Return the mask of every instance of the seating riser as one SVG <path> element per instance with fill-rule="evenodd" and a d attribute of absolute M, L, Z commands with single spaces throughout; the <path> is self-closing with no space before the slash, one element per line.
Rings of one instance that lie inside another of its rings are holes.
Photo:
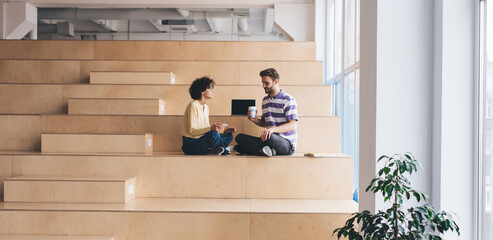
<path fill-rule="evenodd" d="M 207 156 L 149 156 L 145 157 L 133 156 L 13 156 L 13 176 L 44 175 L 95 176 L 136 176 L 136 197 L 182 197 L 205 198 L 293 198 L 316 199 L 352 199 L 352 158 L 348 157 L 320 158 L 294 157 L 285 157 L 279 156 L 272 158 L 259 157 L 223 156 L 219 157 Z"/>
<path fill-rule="evenodd" d="M 0 59 L 29 59 L 82 60 L 249 60 L 315 60 L 315 42 L 239 42 L 235 41 L 229 42 L 208 42 L 190 41 L 186 42 L 174 41 L 61 41 L 38 40 L 34 41 L 2 40 L 0 43 Z"/>
<path fill-rule="evenodd" d="M 138 85 L 16 85 L 5 85 L 0 85 L 0 95 L 5 96 L 5 100 L 0 107 L 0 114 L 60 114 L 68 112 L 68 100 L 74 98 L 136 98 L 140 99 L 159 98 L 169 103 L 165 110 L 165 115 L 182 115 L 187 105 L 191 100 L 188 91 L 189 85 L 146 86 Z M 330 116 L 331 112 L 331 86 L 283 86 L 282 89 L 295 97 L 298 105 L 298 112 L 300 116 Z M 214 98 L 207 102 L 210 108 L 210 115 L 231 115 L 231 99 L 255 99 L 257 108 L 261 109 L 262 100 L 265 95 L 264 90 L 260 84 L 257 86 L 218 86 L 214 88 Z"/>
<path fill-rule="evenodd" d="M 68 114 L 104 115 L 164 115 L 165 109 L 165 104 L 163 100 L 157 99 L 68 99 Z"/>
<path fill-rule="evenodd" d="M 139 154 L 152 153 L 153 149 L 153 145 L 152 134 L 126 135 L 87 134 L 41 134 L 41 153 L 65 153 L 69 154 L 86 153 L 114 153 Z"/>
<path fill-rule="evenodd" d="M 41 132 L 46 133 L 93 133 L 116 134 L 132 134 L 153 133 L 154 152 L 181 152 L 182 141 L 181 130 L 183 117 L 179 116 L 99 116 L 69 115 L 24 116 L 0 115 L 0 123 L 2 134 L 0 138 L 0 150 L 17 151 L 41 151 Z M 336 153 L 340 152 L 340 142 L 341 130 L 339 117 L 300 117 L 298 124 L 298 144 L 295 152 L 327 152 Z M 229 116 L 227 117 L 211 117 L 211 122 L 222 122 L 236 128 L 238 133 L 247 133 L 258 137 L 263 129 L 254 125 L 243 116 Z"/>
<path fill-rule="evenodd" d="M 135 179 L 130 179 L 127 181 L 112 182 L 104 181 L 59 181 L 37 180 L 9 180 L 4 182 L 5 186 L 4 198 L 5 202 L 39 202 L 62 203 L 125 203 L 135 198 Z"/>
<path fill-rule="evenodd" d="M 281 85 L 323 85 L 323 62 L 311 61 L 287 61 L 283 62 L 275 61 L 165 61 L 80 61 L 58 60 L 0 60 L 0 83 L 36 83 L 47 84 L 51 83 L 64 84 L 73 84 L 90 83 L 90 71 L 122 71 L 174 72 L 175 76 L 175 84 L 189 84 L 198 77 L 207 75 L 215 79 L 218 85 L 259 85 L 260 81 L 259 72 L 267 68 L 274 68 L 281 74 Z M 26 69 L 20 72 L 19 69 Z"/>
<path fill-rule="evenodd" d="M 183 239 L 222 240 L 260 240 L 283 239 L 287 240 L 310 239 L 316 240 L 337 239 L 332 233 L 336 226 L 342 226 L 349 214 L 279 214 L 211 213 L 150 213 L 138 212 L 134 213 L 122 212 L 63 212 L 41 211 L 0 211 L 0 219 L 9 219 L 9 221 L 0 221 L 0 233 L 45 234 L 58 234 L 113 235 L 115 239 L 128 239 L 133 240 L 142 239 L 153 240 L 172 239 L 179 240 Z"/>

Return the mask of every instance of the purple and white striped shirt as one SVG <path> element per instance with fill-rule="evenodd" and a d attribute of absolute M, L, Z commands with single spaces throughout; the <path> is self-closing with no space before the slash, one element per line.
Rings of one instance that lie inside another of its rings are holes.
<path fill-rule="evenodd" d="M 292 120 L 298 121 L 297 105 L 294 97 L 286 93 L 281 90 L 279 94 L 270 99 L 269 94 L 263 98 L 262 105 L 262 115 L 261 119 L 265 122 L 267 127 L 274 127 L 282 125 Z M 296 128 L 292 131 L 278 134 L 288 140 L 292 145 L 292 150 L 294 151 L 296 147 L 297 139 L 297 132 Z"/>

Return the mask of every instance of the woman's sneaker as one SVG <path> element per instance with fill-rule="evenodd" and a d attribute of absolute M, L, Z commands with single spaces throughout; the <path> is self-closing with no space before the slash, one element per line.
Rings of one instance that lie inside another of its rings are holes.
<path fill-rule="evenodd" d="M 262 155 L 269 157 L 275 156 L 276 154 L 276 150 L 268 146 L 265 146 L 261 149 Z"/>
<path fill-rule="evenodd" d="M 214 148 L 212 152 L 214 156 L 215 155 L 222 155 L 225 151 L 226 150 L 222 147 L 217 147 L 215 148 Z"/>

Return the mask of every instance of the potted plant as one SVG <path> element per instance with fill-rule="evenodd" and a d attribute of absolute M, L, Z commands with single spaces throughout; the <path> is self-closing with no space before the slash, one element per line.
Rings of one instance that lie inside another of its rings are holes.
<path fill-rule="evenodd" d="M 456 232 L 459 237 L 460 235 L 459 227 L 450 214 L 444 211 L 436 212 L 432 206 L 428 204 L 411 208 L 404 210 L 402 206 L 403 201 L 413 198 L 418 202 L 428 200 L 427 195 L 412 189 L 406 175 L 417 171 L 419 163 L 411 153 L 397 154 L 390 157 L 385 155 L 381 156 L 377 162 L 384 162 L 384 166 L 378 171 L 378 176 L 374 178 L 366 189 L 366 192 L 370 191 L 376 194 L 380 192 L 384 198 L 384 202 L 391 202 L 392 206 L 386 210 L 373 214 L 370 211 L 366 210 L 352 214 L 343 227 L 334 230 L 333 235 L 337 234 L 338 239 L 345 237 L 351 240 L 399 240 L 403 239 L 414 240 L 424 239 L 435 240 L 442 239 L 439 234 L 449 231 Z"/>

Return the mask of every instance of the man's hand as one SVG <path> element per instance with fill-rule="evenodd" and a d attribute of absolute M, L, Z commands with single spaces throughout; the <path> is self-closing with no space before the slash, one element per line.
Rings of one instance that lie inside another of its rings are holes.
<path fill-rule="evenodd" d="M 262 141 L 266 141 L 266 140 L 270 139 L 271 134 L 274 132 L 274 128 L 271 128 L 267 129 L 263 131 L 262 132 L 260 137 Z"/>
<path fill-rule="evenodd" d="M 254 118 L 252 118 L 251 113 L 252 112 L 248 111 L 248 121 L 249 119 L 252 123 L 253 122 L 258 125 L 260 120 L 259 121 L 258 117 Z"/>
<path fill-rule="evenodd" d="M 221 123 L 213 123 L 215 124 L 211 125 L 210 130 L 213 131 L 218 131 L 218 132 L 222 130 L 224 130 L 224 126 L 223 128 Z"/>
<path fill-rule="evenodd" d="M 236 129 L 233 127 L 229 127 L 231 128 L 227 128 L 223 131 L 225 132 L 229 132 L 232 133 L 236 132 Z"/>

